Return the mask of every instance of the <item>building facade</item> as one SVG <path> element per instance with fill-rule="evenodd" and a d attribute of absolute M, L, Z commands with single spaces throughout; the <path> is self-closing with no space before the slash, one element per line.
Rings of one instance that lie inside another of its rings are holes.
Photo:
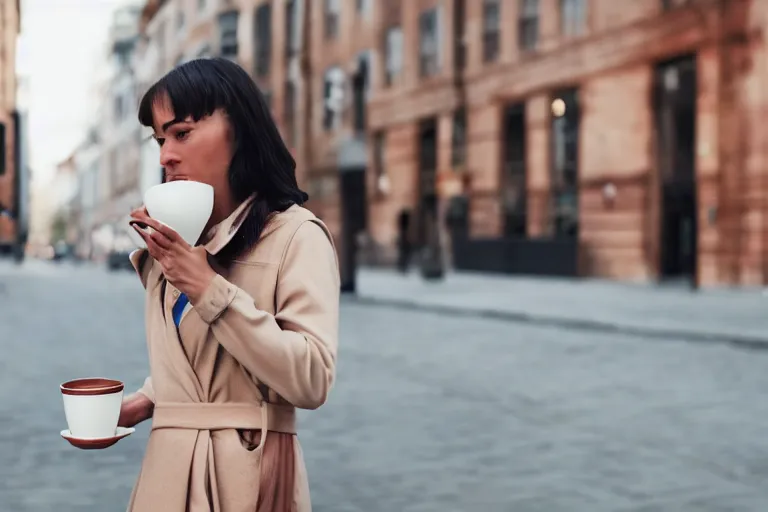
<path fill-rule="evenodd" d="M 79 258 L 88 259 L 98 255 L 99 249 L 97 242 L 94 238 L 97 228 L 101 223 L 99 184 L 102 165 L 102 152 L 99 135 L 96 129 L 92 129 L 87 135 L 84 141 L 77 147 L 72 156 L 75 165 L 77 177 L 77 188 L 74 200 L 75 204 L 72 209 L 75 226 L 74 252 Z"/>
<path fill-rule="evenodd" d="M 767 107 L 766 2 L 744 0 L 722 1 L 707 0 L 614 2 L 609 0 L 428 1 L 387 3 L 392 13 L 381 18 L 384 45 L 379 69 L 387 80 L 375 80 L 368 111 L 368 133 L 383 140 L 383 150 L 371 153 L 368 226 L 375 240 L 393 246 L 396 210 L 408 207 L 418 212 L 435 207 L 427 198 L 433 194 L 444 200 L 461 193 L 467 198 L 466 235 L 452 245 L 465 266 L 521 272 L 584 275 L 643 281 L 682 277 L 700 285 L 765 285 L 768 281 L 768 132 L 758 129 Z M 387 194 L 376 189 L 382 174 L 390 185 Z M 414 51 L 395 54 L 393 40 Z"/>
<path fill-rule="evenodd" d="M 126 240 L 128 226 L 125 220 L 130 211 L 141 204 L 141 155 L 142 133 L 136 121 L 137 80 L 134 61 L 139 41 L 139 24 L 143 3 L 129 3 L 115 10 L 112 17 L 103 68 L 95 86 L 95 121 L 84 136 L 83 141 L 63 164 L 69 162 L 76 170 L 77 189 L 70 208 L 70 243 L 79 257 L 103 260 L 120 245 L 120 240 Z"/>
<path fill-rule="evenodd" d="M 248 70 L 268 97 L 274 116 L 297 161 L 299 181 L 312 197 L 308 206 L 327 222 L 344 247 L 363 227 L 369 260 L 394 263 L 403 234 L 399 221 L 405 212 L 413 219 L 405 234 L 418 250 L 436 235 L 457 268 L 536 274 L 594 276 L 643 281 L 681 278 L 697 285 L 764 285 L 768 280 L 768 135 L 758 124 L 768 105 L 768 3 L 755 0 L 637 0 L 630 3 L 611 0 L 239 0 L 149 0 L 142 19 L 145 51 L 156 58 L 156 78 L 176 64 L 198 56 L 221 55 L 235 60 Z"/>
<path fill-rule="evenodd" d="M 20 6 L 18 0 L 0 0 L 0 252 L 9 251 L 19 243 L 20 234 L 16 220 L 19 212 L 19 194 L 21 173 L 18 168 L 20 159 L 19 120 L 19 114 L 16 103 L 17 90 L 16 61 L 17 41 L 20 29 Z"/>

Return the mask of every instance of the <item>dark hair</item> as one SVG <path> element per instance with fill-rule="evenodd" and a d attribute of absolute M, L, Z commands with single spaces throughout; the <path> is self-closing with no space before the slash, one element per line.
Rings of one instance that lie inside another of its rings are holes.
<path fill-rule="evenodd" d="M 309 198 L 298 186 L 295 173 L 296 163 L 281 137 L 262 93 L 246 71 L 231 61 L 219 58 L 193 60 L 178 66 L 165 75 L 146 92 L 140 102 L 138 116 L 140 124 L 150 127 L 154 126 L 152 111 L 153 103 L 168 98 L 176 120 L 181 121 L 189 117 L 197 121 L 222 109 L 228 117 L 234 134 L 233 158 L 228 171 L 231 189 L 238 203 L 256 193 L 254 204 L 236 236 L 218 255 L 219 264 L 229 265 L 233 259 L 256 244 L 271 214 L 285 210 L 295 204 L 302 205 Z"/>

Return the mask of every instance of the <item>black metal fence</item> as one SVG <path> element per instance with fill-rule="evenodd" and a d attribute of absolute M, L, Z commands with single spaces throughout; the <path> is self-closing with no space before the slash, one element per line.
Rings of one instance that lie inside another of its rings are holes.
<path fill-rule="evenodd" d="M 572 277 L 578 276 L 578 240 L 574 238 L 556 239 L 552 238 L 530 239 L 517 238 L 477 239 L 460 238 L 452 240 L 453 260 L 454 267 L 459 270 L 490 272 L 512 274 Z"/>

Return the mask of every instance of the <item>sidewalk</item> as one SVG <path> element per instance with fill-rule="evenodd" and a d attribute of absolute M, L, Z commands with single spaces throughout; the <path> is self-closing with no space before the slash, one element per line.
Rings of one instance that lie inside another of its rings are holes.
<path fill-rule="evenodd" d="M 424 281 L 416 270 L 405 276 L 386 270 L 364 268 L 358 272 L 358 299 L 365 302 L 445 312 L 451 314 L 469 314 L 573 328 L 634 333 L 645 336 L 731 343 L 768 348 L 768 297 L 759 290 L 722 289 L 693 291 L 684 287 L 622 283 L 613 281 L 524 277 L 469 273 L 451 273 L 442 281 L 432 283 Z"/>

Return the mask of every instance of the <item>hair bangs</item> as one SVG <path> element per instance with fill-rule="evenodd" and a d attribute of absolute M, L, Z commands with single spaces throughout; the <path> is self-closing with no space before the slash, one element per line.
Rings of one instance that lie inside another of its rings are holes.
<path fill-rule="evenodd" d="M 172 70 L 158 81 L 144 94 L 139 105 L 138 118 L 141 124 L 148 127 L 154 127 L 153 107 L 168 102 L 174 114 L 174 121 L 182 121 L 188 118 L 197 121 L 212 114 L 219 109 L 229 110 L 232 100 L 231 90 L 219 74 L 206 72 L 200 64 L 199 60 L 188 62 Z"/>

